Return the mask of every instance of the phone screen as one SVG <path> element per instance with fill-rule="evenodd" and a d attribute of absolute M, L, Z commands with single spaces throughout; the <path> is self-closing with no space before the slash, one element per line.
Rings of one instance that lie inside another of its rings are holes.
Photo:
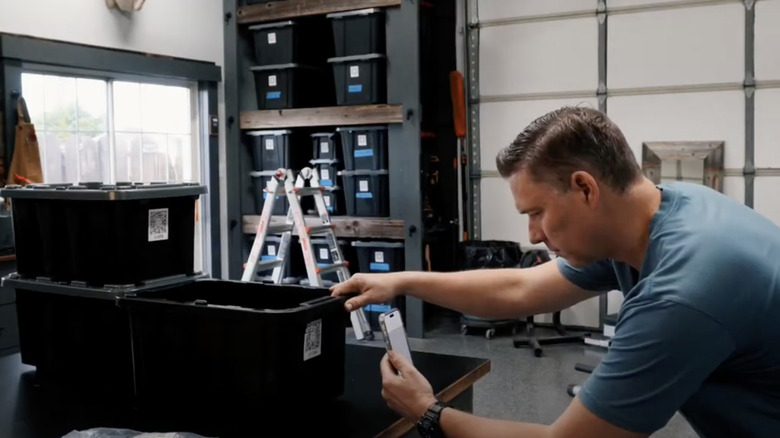
<path fill-rule="evenodd" d="M 398 309 L 394 309 L 381 315 L 382 327 L 385 339 L 387 349 L 396 351 L 405 356 L 410 363 L 413 363 L 412 360 L 407 338 L 400 311 Z"/>

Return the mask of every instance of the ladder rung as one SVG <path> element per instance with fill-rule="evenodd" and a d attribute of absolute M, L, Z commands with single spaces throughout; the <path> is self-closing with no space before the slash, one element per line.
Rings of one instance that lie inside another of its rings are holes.
<path fill-rule="evenodd" d="M 257 272 L 262 272 L 276 267 L 282 264 L 283 260 L 277 259 L 269 259 L 271 260 L 261 261 L 257 263 Z"/>
<path fill-rule="evenodd" d="M 299 188 L 295 188 L 295 191 L 297 195 L 302 196 L 309 196 L 316 195 L 322 193 L 323 189 L 324 188 L 318 187 L 301 187 Z"/>
<path fill-rule="evenodd" d="M 268 226 L 267 230 L 267 234 L 277 234 L 286 232 L 294 230 L 293 229 L 293 224 L 281 224 L 277 225 L 272 225 Z"/>
<path fill-rule="evenodd" d="M 317 273 L 321 275 L 329 273 L 338 271 L 338 270 L 343 268 L 346 269 L 348 264 L 344 263 L 334 263 L 336 264 L 332 264 L 316 268 L 317 269 Z"/>
<path fill-rule="evenodd" d="M 331 230 L 333 230 L 334 226 L 332 225 L 319 225 L 315 226 L 308 226 L 306 227 L 308 235 L 316 235 L 325 233 Z"/>

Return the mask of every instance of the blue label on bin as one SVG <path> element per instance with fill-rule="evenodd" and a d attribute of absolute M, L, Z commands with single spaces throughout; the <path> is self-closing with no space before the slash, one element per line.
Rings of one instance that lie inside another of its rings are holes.
<path fill-rule="evenodd" d="M 349 85 L 348 90 L 349 93 L 358 93 L 362 92 L 362 85 L 360 84 L 356 84 L 358 85 Z"/>
<path fill-rule="evenodd" d="M 263 193 L 263 197 L 264 201 L 266 199 L 268 194 L 267 193 Z M 281 199 L 281 196 L 277 196 L 276 198 L 277 200 Z"/>
<path fill-rule="evenodd" d="M 391 310 L 391 306 L 390 305 L 382 304 L 371 304 L 366 306 L 366 310 L 369 312 L 382 313 L 387 312 Z"/>
<path fill-rule="evenodd" d="M 266 261 L 276 259 L 276 256 L 272 255 L 262 255 L 261 257 L 261 261 Z"/>
<path fill-rule="evenodd" d="M 333 186 L 333 181 L 329 179 L 324 179 L 319 181 L 321 186 Z"/>
<path fill-rule="evenodd" d="M 330 265 L 327 263 L 317 263 L 317 267 L 321 267 L 320 268 Z"/>
<path fill-rule="evenodd" d="M 372 199 L 373 197 L 372 193 L 370 192 L 365 192 L 363 193 L 358 193 L 356 194 L 356 198 L 361 199 Z"/>
<path fill-rule="evenodd" d="M 281 91 L 270 91 L 266 93 L 266 99 L 269 100 L 280 99 L 281 97 Z"/>
<path fill-rule="evenodd" d="M 354 157 L 356 158 L 371 157 L 373 156 L 373 149 L 369 148 L 367 149 L 359 149 L 354 151 Z"/>
<path fill-rule="evenodd" d="M 370 271 L 380 271 L 389 272 L 390 270 L 390 265 L 386 263 L 370 263 Z"/>

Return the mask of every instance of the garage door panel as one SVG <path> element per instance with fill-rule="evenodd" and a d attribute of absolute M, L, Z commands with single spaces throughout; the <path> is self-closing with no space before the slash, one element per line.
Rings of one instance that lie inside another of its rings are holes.
<path fill-rule="evenodd" d="M 481 182 L 481 240 L 507 240 L 519 242 L 523 245 L 529 245 L 528 232 L 528 220 L 527 215 L 521 215 L 516 208 L 509 187 L 508 182 L 500 178 L 484 178 Z"/>
<path fill-rule="evenodd" d="M 607 9 L 608 11 L 621 8 L 639 6 L 666 5 L 677 3 L 683 4 L 686 3 L 690 3 L 691 0 L 607 0 Z"/>
<path fill-rule="evenodd" d="M 736 201 L 744 204 L 745 194 L 745 184 L 744 177 L 740 176 L 733 177 L 725 177 L 723 181 L 723 193 Z"/>
<path fill-rule="evenodd" d="M 518 1 L 496 0 L 480 0 L 478 6 L 478 12 L 480 20 L 486 20 L 503 19 L 515 17 L 523 17 L 585 11 L 596 11 L 596 2 L 584 2 L 581 0 L 528 0 Z"/>
<path fill-rule="evenodd" d="M 594 98 L 574 99 L 498 102 L 489 102 L 480 105 L 480 137 L 481 169 L 486 170 L 496 170 L 495 157 L 499 151 L 510 144 L 523 129 L 535 119 L 552 110 L 565 106 L 581 106 L 593 108 L 598 108 L 598 101 Z"/>
<path fill-rule="evenodd" d="M 755 92 L 755 159 L 756 167 L 765 167 L 780 168 L 780 89 L 760 89 Z"/>
<path fill-rule="evenodd" d="M 771 220 L 780 226 L 780 203 L 778 200 L 777 194 L 780 189 L 780 177 L 756 177 L 754 184 L 754 209 Z"/>
<path fill-rule="evenodd" d="M 483 28 L 480 32 L 480 95 L 499 95 L 569 91 L 574 90 L 596 90 L 598 85 L 597 44 L 598 25 L 597 18 L 588 18 L 526 23 Z"/>
<path fill-rule="evenodd" d="M 622 130 L 638 161 L 641 162 L 642 143 L 654 141 L 724 141 L 724 167 L 729 168 L 741 168 L 744 164 L 744 96 L 743 91 L 720 91 L 722 92 L 688 93 L 609 97 L 608 102 L 608 115 Z"/>
<path fill-rule="evenodd" d="M 778 47 L 780 47 L 780 1 L 760 1 L 756 3 L 755 10 L 755 46 L 754 61 L 755 75 L 758 80 L 780 80 L 780 56 L 778 56 Z"/>
<path fill-rule="evenodd" d="M 665 10 L 610 16 L 608 27 L 608 87 L 613 88 L 626 88 L 736 82 L 742 82 L 744 78 L 744 7 L 739 3 L 722 5 Z"/>

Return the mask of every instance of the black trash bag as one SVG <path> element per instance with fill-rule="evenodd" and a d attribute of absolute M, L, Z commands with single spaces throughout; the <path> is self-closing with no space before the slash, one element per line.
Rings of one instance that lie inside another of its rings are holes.
<path fill-rule="evenodd" d="M 518 243 L 513 241 L 493 240 L 477 240 L 471 241 L 458 242 L 458 264 L 460 270 L 467 270 L 489 268 L 503 268 L 520 267 L 522 256 L 522 252 Z"/>

